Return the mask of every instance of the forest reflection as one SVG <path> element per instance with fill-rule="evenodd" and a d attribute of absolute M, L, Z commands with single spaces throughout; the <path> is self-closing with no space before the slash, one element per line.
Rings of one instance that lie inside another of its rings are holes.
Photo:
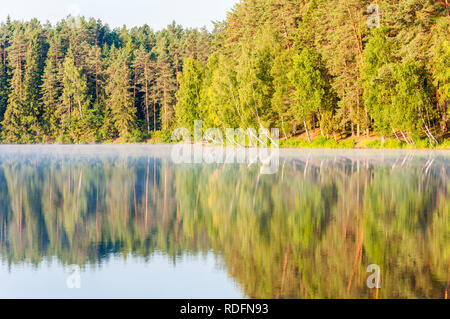
<path fill-rule="evenodd" d="M 0 155 L 0 258 L 11 265 L 29 262 L 36 265 L 55 257 L 64 264 L 100 264 L 114 254 L 148 257 L 157 252 L 166 254 L 174 259 L 184 254 L 204 254 L 211 251 L 221 259 L 230 276 L 238 282 L 247 297 L 258 298 L 444 298 L 448 290 L 450 277 L 449 156 L 438 155 L 417 156 L 412 153 L 402 153 L 388 158 L 314 155 L 282 158 L 279 171 L 274 175 L 261 175 L 258 165 L 202 165 L 172 164 L 169 158 L 140 155 L 77 156 L 46 153 L 17 154 L 9 152 Z M 372 290 L 366 286 L 367 268 L 370 264 L 381 265 L 382 289 Z"/>

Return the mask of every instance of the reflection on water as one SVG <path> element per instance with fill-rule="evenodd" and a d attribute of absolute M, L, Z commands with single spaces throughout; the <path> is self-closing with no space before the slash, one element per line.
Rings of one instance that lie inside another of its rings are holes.
<path fill-rule="evenodd" d="M 242 294 L 235 282 L 228 277 L 226 272 L 218 268 L 214 255 L 209 253 L 201 256 L 184 256 L 174 259 L 162 253 L 157 253 L 147 257 L 126 256 L 128 257 L 108 255 L 108 260 L 98 264 L 85 265 L 80 273 L 78 283 L 71 280 L 71 284 L 79 283 L 80 289 L 67 289 L 67 280 L 75 273 L 68 273 L 56 258 L 49 262 L 45 261 L 36 266 L 26 263 L 13 266 L 13 271 L 8 271 L 8 264 L 0 265 L 0 298 L 94 298 L 153 298 L 157 299 L 164 298 L 188 299 L 205 298 L 243 298 Z"/>
<path fill-rule="evenodd" d="M 244 297 L 257 298 L 444 298 L 448 292 L 450 276 L 450 196 L 448 187 L 450 160 L 449 152 L 389 151 L 282 151 L 279 172 L 274 175 L 261 175 L 257 165 L 237 164 L 172 164 L 169 147 L 111 147 L 18 147 L 0 146 L 0 257 L 3 262 L 1 279 L 8 268 L 12 277 L 20 265 L 35 265 L 38 273 L 44 271 L 49 260 L 57 260 L 60 266 L 78 264 L 87 274 L 94 265 L 119 263 L 118 259 L 143 259 L 145 264 L 157 263 L 153 256 L 165 256 L 176 269 L 178 258 L 184 256 L 212 256 L 220 265 L 204 262 L 214 273 L 227 272 L 229 281 L 209 277 L 219 291 L 229 285 L 238 285 Z M 382 289 L 367 288 L 367 266 L 377 264 L 381 269 Z M 187 267 L 173 291 L 173 297 L 182 297 L 176 287 L 185 287 L 186 297 L 192 296 L 182 280 L 203 276 Z M 113 279 L 98 270 L 99 285 Z M 158 271 L 161 277 L 167 276 L 168 269 L 159 266 Z M 156 297 L 143 291 L 140 297 Z M 133 271 L 131 266 L 121 272 Z"/>

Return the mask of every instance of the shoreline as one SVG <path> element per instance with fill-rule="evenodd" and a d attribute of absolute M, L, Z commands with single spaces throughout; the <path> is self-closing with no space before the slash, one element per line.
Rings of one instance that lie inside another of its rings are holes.
<path fill-rule="evenodd" d="M 449 141 L 445 141 L 444 143 L 435 147 L 424 147 L 420 145 L 410 145 L 403 143 L 398 146 L 393 146 L 388 143 L 385 146 L 376 144 L 376 146 L 374 145 L 360 146 L 357 144 L 353 146 L 346 145 L 342 143 L 337 142 L 336 145 L 315 145 L 314 142 L 310 144 L 302 143 L 299 145 L 280 145 L 278 149 L 287 150 L 300 150 L 304 149 L 309 150 L 356 150 L 360 151 L 367 150 L 404 150 L 441 151 L 450 151 L 450 145 Z M 91 146 L 89 147 L 102 146 L 126 146 L 130 147 L 137 146 L 172 146 L 178 143 L 151 142 L 143 143 L 69 143 L 65 144 L 61 143 L 44 143 L 20 144 L 0 143 L 0 147 L 41 147 L 54 146 L 69 147 L 71 146 L 76 147 Z M 215 147 L 221 145 L 211 144 L 200 144 L 204 147 Z M 238 147 L 240 146 L 226 145 L 222 145 L 225 147 Z M 245 148 L 252 148 L 248 146 L 245 146 Z M 195 145 L 192 142 L 191 145 Z"/>

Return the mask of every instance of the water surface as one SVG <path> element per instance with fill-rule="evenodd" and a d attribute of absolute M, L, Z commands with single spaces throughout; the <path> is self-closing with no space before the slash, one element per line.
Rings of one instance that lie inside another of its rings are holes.
<path fill-rule="evenodd" d="M 449 286 L 450 274 L 450 233 L 448 173 L 450 165 L 450 152 L 411 151 L 299 150 L 282 150 L 279 171 L 272 175 L 263 175 L 258 164 L 176 164 L 171 161 L 170 146 L 0 146 L 0 298 L 260 298 L 444 298 Z M 367 284 L 367 267 L 372 264 L 380 265 L 382 289 L 368 289 Z M 81 289 L 68 289 L 69 265 L 80 266 Z"/>

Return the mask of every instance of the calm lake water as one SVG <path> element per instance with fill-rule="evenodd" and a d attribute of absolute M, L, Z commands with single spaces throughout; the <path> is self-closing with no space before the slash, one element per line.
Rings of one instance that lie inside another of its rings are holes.
<path fill-rule="evenodd" d="M 342 298 L 444 298 L 448 295 L 450 276 L 450 195 L 449 182 L 450 152 L 367 150 L 281 150 L 279 168 L 275 175 L 263 175 L 258 164 L 176 164 L 170 159 L 171 146 L 0 146 L 0 298 Z M 381 289 L 369 289 L 367 280 L 373 273 L 367 272 L 369 265 L 379 265 Z"/>

